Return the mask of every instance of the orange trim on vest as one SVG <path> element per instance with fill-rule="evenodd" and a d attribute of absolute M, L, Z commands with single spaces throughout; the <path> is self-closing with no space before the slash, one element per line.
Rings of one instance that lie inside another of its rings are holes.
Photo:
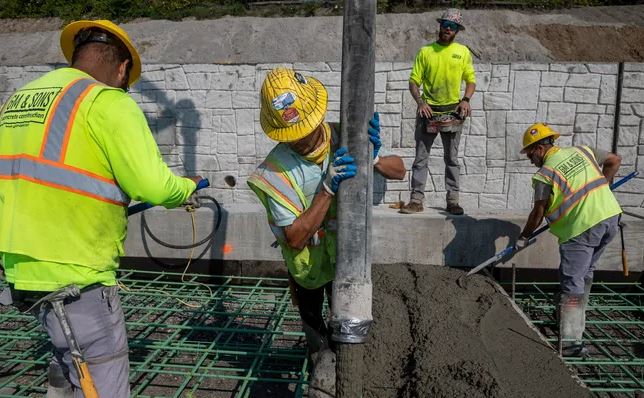
<path fill-rule="evenodd" d="M 272 191 L 285 201 L 286 203 L 290 204 L 293 208 L 297 209 L 300 213 L 304 210 L 298 205 L 294 203 L 287 197 L 281 192 L 274 187 L 271 183 L 262 176 L 257 175 L 257 178 L 262 181 L 267 185 L 271 187 L 272 187 Z"/>
<path fill-rule="evenodd" d="M 559 190 L 563 192 L 571 192 L 568 196 L 572 195 L 572 191 L 569 185 L 567 180 L 555 169 L 551 167 L 543 165 L 542 168 L 552 172 L 552 173 L 557 175 L 559 177 L 560 181 L 564 182 L 567 186 L 565 187 L 560 184 L 559 185 L 559 181 L 556 181 L 548 176 L 547 176 L 543 174 L 538 174 L 541 176 L 547 179 L 559 187 Z"/>
<path fill-rule="evenodd" d="M 73 108 L 70 115 L 67 127 L 66 128 L 61 150 L 60 156 L 59 160 L 61 163 L 65 161 L 66 153 L 70 136 L 71 136 L 71 131 L 74 124 L 76 115 L 79 107 L 82 102 L 92 89 L 98 85 L 96 84 L 90 84 L 79 96 L 76 100 Z"/>
<path fill-rule="evenodd" d="M 69 89 L 74 86 L 74 84 L 83 79 L 79 78 L 69 83 L 58 95 L 53 105 L 49 112 L 48 118 L 46 123 L 44 131 L 44 135 L 42 141 L 39 157 L 44 157 L 44 153 L 48 139 L 49 134 L 50 130 L 50 126 L 54 118 L 57 109 L 60 102 Z"/>
<path fill-rule="evenodd" d="M 559 221 L 573 209 L 574 209 L 577 203 L 581 200 L 585 198 L 591 193 L 597 189 L 601 188 L 605 186 L 604 184 L 598 186 L 593 188 L 587 192 L 582 196 L 581 196 L 569 205 L 567 204 L 565 198 L 558 207 L 549 213 L 547 214 L 549 215 L 553 213 L 563 206 L 563 205 L 570 206 L 568 210 L 560 215 L 558 218 L 550 222 L 551 225 Z M 587 186 L 596 181 L 604 178 L 603 175 L 587 183 L 574 192 L 570 197 L 574 196 L 574 194 L 585 188 Z"/>
<path fill-rule="evenodd" d="M 0 159 L 15 159 L 24 158 L 29 159 L 35 162 L 50 165 L 69 170 L 108 183 L 116 186 L 117 184 L 115 180 L 98 175 L 83 169 L 72 166 L 47 159 L 41 158 L 26 154 L 20 154 L 18 155 L 0 155 Z"/>
<path fill-rule="evenodd" d="M 34 183 L 69 192 L 92 198 L 100 201 L 116 205 L 123 207 L 125 207 L 129 204 L 121 202 L 111 200 L 100 196 L 64 186 L 46 181 L 40 180 L 36 178 L 30 176 L 19 174 L 9 176 L 4 176 L 0 175 L 0 179 L 5 180 L 15 180 L 19 179 L 29 181 Z"/>

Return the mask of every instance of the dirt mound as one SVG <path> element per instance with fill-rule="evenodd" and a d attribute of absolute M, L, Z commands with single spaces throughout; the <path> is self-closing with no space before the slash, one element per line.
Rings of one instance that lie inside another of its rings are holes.
<path fill-rule="evenodd" d="M 446 267 L 403 265 L 374 266 L 372 272 L 374 291 L 373 315 L 374 321 L 370 338 L 365 348 L 366 374 L 366 397 L 380 398 L 435 397 L 465 398 L 484 397 L 507 398 L 526 397 L 590 397 L 590 393 L 576 382 L 568 369 L 552 350 L 512 307 L 511 303 L 485 277 L 475 276 L 468 279 L 467 289 L 460 289 L 454 280 L 463 273 Z"/>
<path fill-rule="evenodd" d="M 622 27 L 602 26 L 540 25 L 528 29 L 529 34 L 537 38 L 542 45 L 550 51 L 557 61 L 576 61 L 591 60 L 597 62 L 642 62 L 644 58 L 644 28 L 637 26 Z M 525 33 L 525 28 L 521 29 Z M 515 29 L 518 33 L 520 29 Z"/>
<path fill-rule="evenodd" d="M 468 9 L 463 11 L 466 28 L 456 39 L 474 51 L 476 63 L 535 62 L 595 62 L 644 61 L 642 45 L 644 37 L 644 5 L 607 7 L 585 7 L 547 11 L 495 10 Z M 123 25 L 138 47 L 144 63 L 225 64 L 340 62 L 342 57 L 342 16 L 318 16 L 285 18 L 227 17 L 211 20 L 188 19 L 177 21 L 139 19 Z M 57 45 L 63 20 L 52 19 L 0 20 L 0 65 L 37 65 L 65 62 Z M 436 18 L 440 16 L 441 9 L 415 14 L 378 14 L 376 20 L 375 56 L 377 61 L 403 62 L 409 64 L 414 58 L 419 48 L 436 39 L 437 27 Z"/>

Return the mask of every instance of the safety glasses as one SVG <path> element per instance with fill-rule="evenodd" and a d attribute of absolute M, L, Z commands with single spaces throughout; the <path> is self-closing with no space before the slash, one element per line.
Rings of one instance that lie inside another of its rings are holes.
<path fill-rule="evenodd" d="M 449 29 L 453 31 L 458 31 L 459 25 L 454 22 L 445 20 L 443 20 L 440 25 L 442 29 Z"/>

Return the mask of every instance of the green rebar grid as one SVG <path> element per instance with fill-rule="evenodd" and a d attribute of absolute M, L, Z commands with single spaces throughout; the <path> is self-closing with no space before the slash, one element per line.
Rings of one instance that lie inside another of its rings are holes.
<path fill-rule="evenodd" d="M 564 358 L 565 362 L 573 367 L 579 378 L 599 397 L 642 397 L 644 393 L 644 289 L 637 283 L 600 283 L 593 284 L 586 316 L 586 327 L 583 339 L 590 352 L 590 357 L 585 359 L 573 358 Z M 552 345 L 556 348 L 558 332 L 554 294 L 558 287 L 558 283 L 516 283 L 515 300 L 534 325 L 538 327 Z"/>
<path fill-rule="evenodd" d="M 130 380 L 132 397 L 303 397 L 307 388 L 307 362 L 306 347 L 297 310 L 291 304 L 286 279 L 237 277 L 219 277 L 216 282 L 201 283 L 206 276 L 191 274 L 180 280 L 180 274 L 167 272 L 126 271 L 121 274 L 120 281 L 126 286 L 121 291 L 121 300 L 127 323 L 130 352 Z M 42 396 L 46 391 L 46 372 L 51 350 L 45 334 L 31 315 L 18 313 L 13 307 L 0 307 L 0 397 L 21 397 Z"/>
<path fill-rule="evenodd" d="M 197 282 L 206 275 L 189 275 L 183 283 L 177 273 L 161 272 L 127 271 L 120 278 L 127 288 L 120 292 L 128 329 L 131 365 L 130 378 L 133 397 L 305 397 L 308 376 L 305 344 L 297 311 L 291 304 L 285 278 L 220 277 L 206 286 Z M 567 363 L 574 367 L 579 377 L 599 397 L 637 397 L 639 392 L 644 391 L 644 289 L 636 284 L 595 283 L 591 295 L 584 339 L 593 355 L 588 359 L 566 359 Z M 0 397 L 42 396 L 46 390 L 46 369 L 51 354 L 47 337 L 32 316 L 19 313 L 11 307 L 0 307 Z M 557 330 L 553 297 L 557 283 L 518 283 L 515 301 L 555 347 Z"/>

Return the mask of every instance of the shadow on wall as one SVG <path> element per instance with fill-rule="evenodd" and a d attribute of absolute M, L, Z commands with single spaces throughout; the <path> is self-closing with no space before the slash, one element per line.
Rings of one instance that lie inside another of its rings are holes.
<path fill-rule="evenodd" d="M 508 244 L 514 244 L 521 231 L 520 227 L 512 222 L 495 219 L 476 219 L 467 215 L 455 217 L 448 217 L 448 222 L 451 221 L 455 231 L 454 237 L 445 247 L 443 251 L 444 257 L 444 264 L 448 266 L 469 268 L 474 267 L 493 256 L 503 248 L 498 249 L 495 244 L 498 239 L 508 237 Z"/>
<path fill-rule="evenodd" d="M 156 104 L 156 118 L 152 120 L 147 113 L 148 122 L 162 154 L 171 159 L 173 154 L 179 157 L 176 162 L 170 161 L 169 167 L 181 167 L 186 175 L 196 175 L 196 148 L 198 144 L 198 130 L 202 127 L 200 115 L 191 99 L 182 99 L 175 102 L 168 97 L 165 90 L 156 88 L 154 83 L 142 78 L 139 83 L 141 97 L 144 97 Z M 182 149 L 184 153 L 176 153 L 174 149 L 178 147 Z"/>
<path fill-rule="evenodd" d="M 198 173 L 197 156 L 197 150 L 199 146 L 199 134 L 202 126 L 200 113 L 191 99 L 184 99 L 174 102 L 167 94 L 165 90 L 157 89 L 153 83 L 145 79 L 141 79 L 139 83 L 141 97 L 148 98 L 146 102 L 156 104 L 156 118 L 151 120 L 150 115 L 146 115 L 151 129 L 161 152 L 169 166 L 175 169 L 175 173 L 190 176 L 199 174 L 214 184 L 212 176 L 202 172 Z M 208 194 L 208 189 L 204 189 L 197 197 L 204 209 L 193 214 L 200 218 L 194 221 L 195 229 L 194 244 L 191 236 L 186 236 L 182 244 L 158 241 L 145 223 L 145 218 L 141 217 L 141 234 L 144 238 L 144 245 L 146 252 L 151 259 L 155 260 L 145 237 L 149 237 L 157 243 L 171 248 L 184 251 L 188 255 L 192 254 L 194 260 L 202 259 L 206 253 L 211 252 L 210 258 L 224 258 L 226 251 L 227 212 L 223 208 L 216 198 Z M 207 273 L 212 274 L 213 268 L 209 267 Z M 156 261 L 159 265 L 163 266 L 162 261 Z M 194 246 L 194 252 L 187 251 Z"/>

